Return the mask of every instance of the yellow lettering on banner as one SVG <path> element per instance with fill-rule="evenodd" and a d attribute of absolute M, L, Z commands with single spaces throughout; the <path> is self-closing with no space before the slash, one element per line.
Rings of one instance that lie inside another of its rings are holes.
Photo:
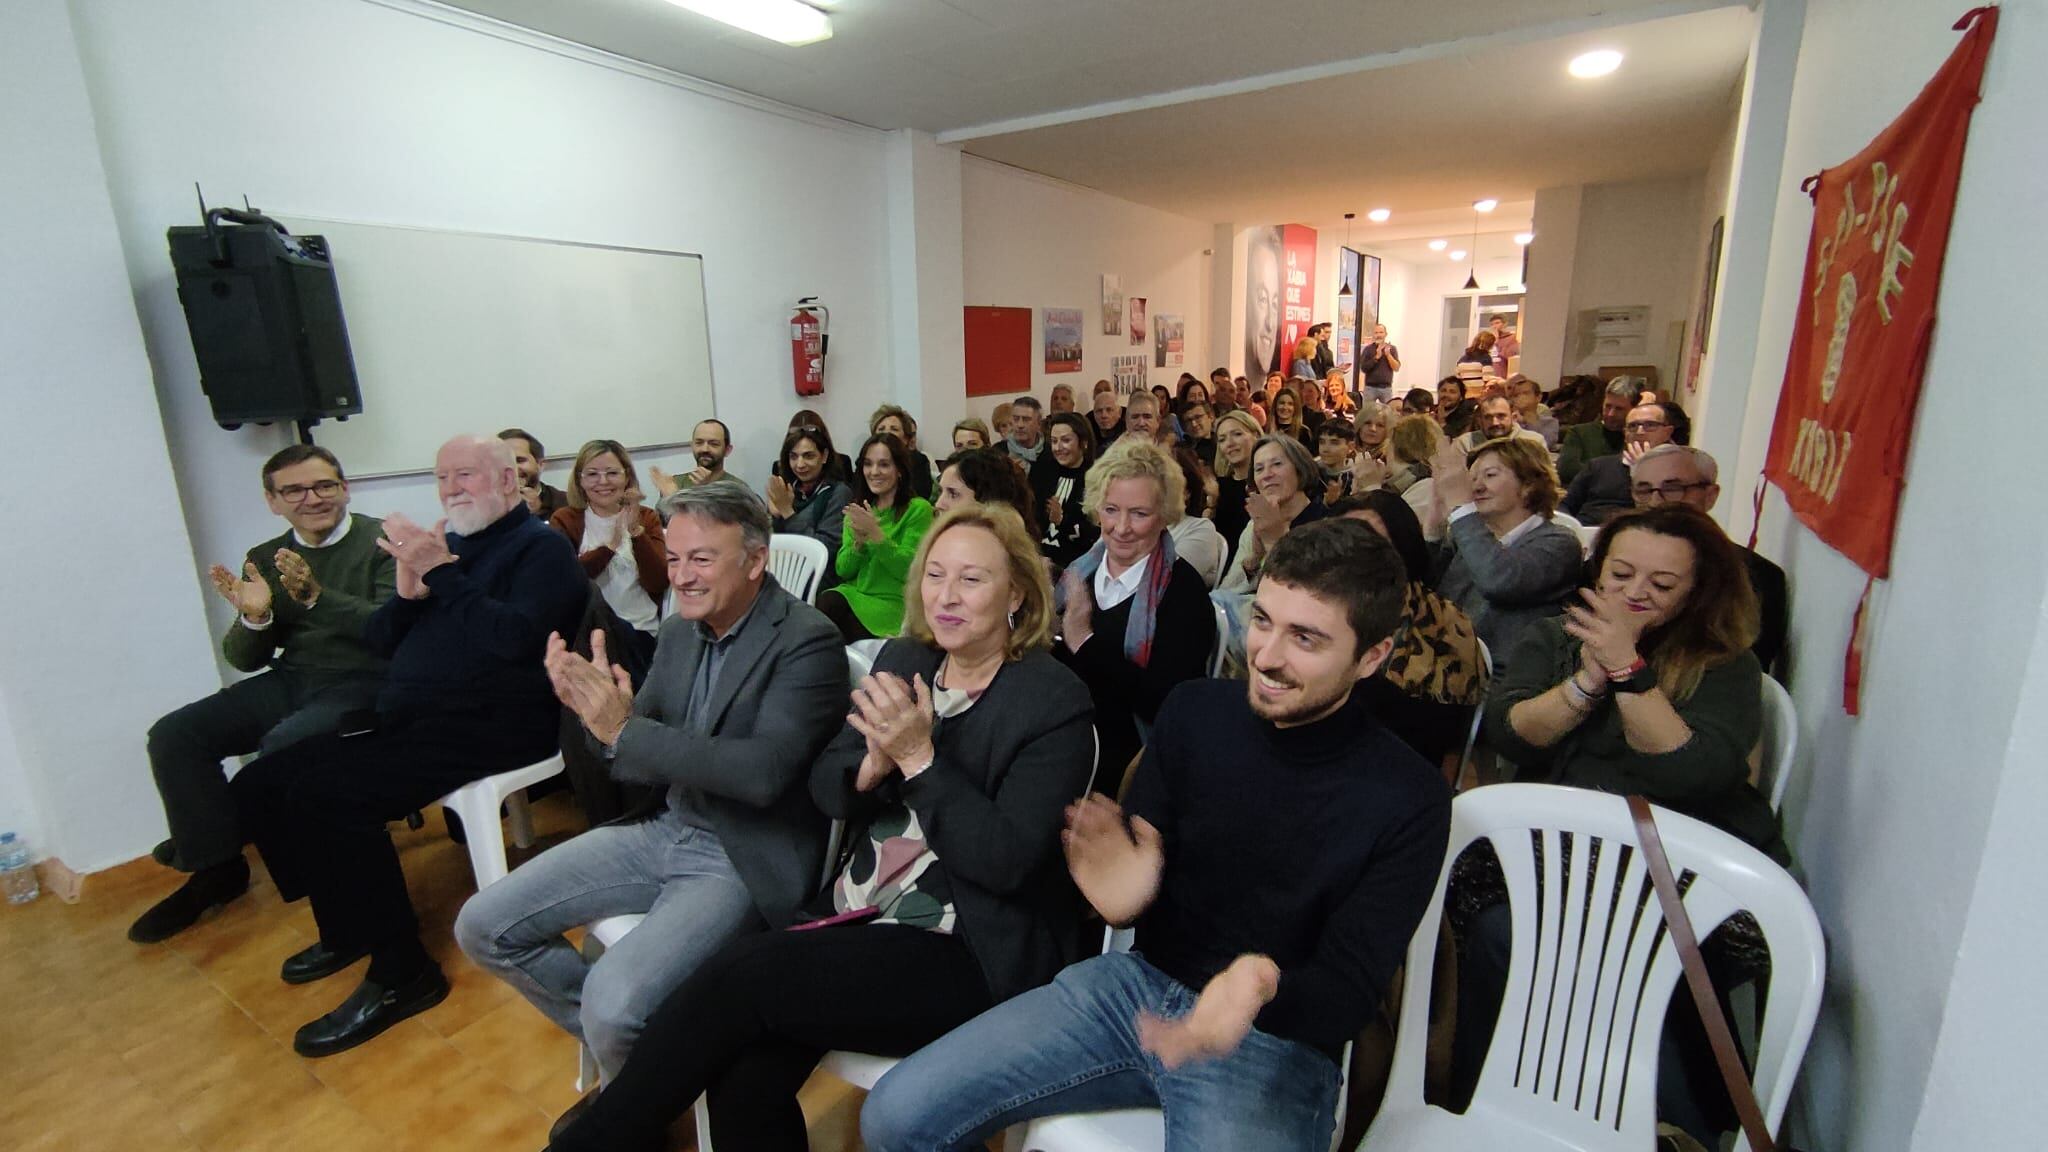
<path fill-rule="evenodd" d="M 1830 434 L 1839 437 L 1838 449 L 1834 455 L 1834 465 L 1827 478 L 1822 494 L 1825 501 L 1830 504 L 1835 502 L 1842 476 L 1845 470 L 1854 435 L 1846 431 Z"/>
<path fill-rule="evenodd" d="M 1803 481 L 1807 460 L 1811 451 L 1812 434 L 1816 426 L 1812 419 L 1802 419 L 1799 425 L 1794 447 L 1790 455 L 1787 466 L 1792 476 Z"/>
<path fill-rule="evenodd" d="M 1876 295 L 1877 307 L 1883 322 L 1888 324 L 1892 318 L 1890 298 L 1903 294 L 1903 286 L 1900 276 L 1901 270 L 1912 266 L 1915 254 L 1898 240 L 1908 220 L 1908 206 L 1901 203 L 1894 206 L 1890 220 L 1885 228 L 1873 235 L 1873 246 L 1876 251 L 1881 245 L 1885 255 Z"/>

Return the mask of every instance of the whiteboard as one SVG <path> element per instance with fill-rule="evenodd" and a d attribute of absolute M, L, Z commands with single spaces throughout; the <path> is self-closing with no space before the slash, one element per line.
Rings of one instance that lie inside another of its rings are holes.
<path fill-rule="evenodd" d="M 695 423 L 715 414 L 701 255 L 288 216 L 278 217 L 292 233 L 327 237 L 363 403 L 362 414 L 316 424 L 311 439 L 335 452 L 352 478 L 431 472 L 436 448 L 457 434 L 492 434 L 510 425 L 528 429 L 560 459 L 591 439 L 611 438 L 634 450 L 687 443 Z"/>

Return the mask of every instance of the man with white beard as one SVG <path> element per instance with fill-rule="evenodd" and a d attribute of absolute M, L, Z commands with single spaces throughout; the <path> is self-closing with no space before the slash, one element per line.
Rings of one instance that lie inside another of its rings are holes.
<path fill-rule="evenodd" d="M 493 437 L 458 437 L 438 450 L 435 473 L 445 520 L 429 529 L 398 513 L 386 517 L 378 547 L 396 561 L 397 595 L 372 614 L 364 631 L 367 648 L 391 662 L 374 710 L 339 730 L 280 750 L 250 763 L 230 784 L 243 822 L 286 901 L 309 897 L 321 939 L 285 961 L 280 974 L 287 983 L 307 983 L 337 973 L 367 955 L 371 960 L 365 979 L 336 1009 L 297 1030 L 293 1046 L 301 1056 L 319 1057 L 350 1049 L 445 998 L 449 983 L 422 946 L 398 858 L 384 826 L 471 781 L 543 760 L 556 750 L 561 715 L 542 661 L 551 632 L 573 635 L 591 592 L 571 545 L 527 510 L 511 445 Z"/>

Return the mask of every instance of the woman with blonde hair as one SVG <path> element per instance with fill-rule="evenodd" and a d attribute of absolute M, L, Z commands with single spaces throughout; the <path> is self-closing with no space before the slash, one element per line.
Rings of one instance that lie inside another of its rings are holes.
<path fill-rule="evenodd" d="M 994 438 L 987 423 L 976 417 L 969 417 L 956 422 L 952 429 L 952 446 L 954 454 L 974 449 L 986 449 L 994 446 Z"/>
<path fill-rule="evenodd" d="M 1151 442 L 1127 438 L 1110 447 L 1087 472 L 1084 507 L 1101 531 L 1093 547 L 1069 565 L 1055 593 L 1062 622 L 1056 654 L 1089 686 L 1101 751 L 1096 790 L 1115 796 L 1127 765 L 1142 746 L 1160 704 L 1175 685 L 1204 675 L 1214 640 L 1214 616 L 1203 576 L 1187 560 L 1178 558 L 1172 528 L 1183 518 L 1187 497 L 1183 468 L 1166 450 Z"/>
<path fill-rule="evenodd" d="M 1291 383 L 1281 387 L 1270 399 L 1268 434 L 1291 436 L 1312 455 L 1316 452 L 1315 437 L 1304 416 L 1300 396 Z"/>
<path fill-rule="evenodd" d="M 1389 470 L 1383 486 L 1401 496 L 1408 503 L 1422 525 L 1425 537 L 1432 545 L 1441 538 L 1443 524 L 1433 516 L 1434 481 L 1432 471 L 1434 458 L 1448 441 L 1436 420 L 1430 414 L 1404 416 L 1394 425 L 1385 442 L 1385 461 Z"/>
<path fill-rule="evenodd" d="M 1217 419 L 1215 429 L 1216 448 L 1214 466 L 1217 494 L 1211 519 L 1226 543 L 1226 572 L 1249 519 L 1247 500 L 1250 493 L 1250 475 L 1254 450 L 1264 431 L 1255 417 L 1243 408 L 1225 414 Z"/>
<path fill-rule="evenodd" d="M 1580 578 L 1584 555 L 1576 532 L 1552 520 L 1560 494 L 1548 452 L 1533 439 L 1511 437 L 1485 442 L 1468 457 L 1454 444 L 1446 444 L 1431 463 L 1435 484 L 1430 521 L 1443 526 L 1446 542 L 1436 587 L 1470 617 L 1490 652 L 1494 671 L 1502 670 L 1518 639 L 1535 623 L 1557 616 Z"/>
<path fill-rule="evenodd" d="M 1304 336 L 1297 340 L 1293 349 L 1288 375 L 1288 379 L 1306 381 L 1309 387 L 1319 387 L 1319 378 L 1314 361 L 1317 349 L 1317 341 L 1311 337 Z"/>
<path fill-rule="evenodd" d="M 640 501 L 644 500 L 630 452 L 618 441 L 602 439 L 588 442 L 579 450 L 570 472 L 566 506 L 554 512 L 548 523 L 577 547 L 579 562 L 610 608 L 647 642 L 645 655 L 651 656 L 653 636 L 659 622 L 659 605 L 668 588 L 663 529 L 659 515 Z"/>
<path fill-rule="evenodd" d="M 743 937 L 708 960 L 654 1011 L 625 1066 L 551 1141 L 553 1151 L 651 1152 L 667 1146 L 667 1127 L 705 1091 L 717 1144 L 767 1152 L 800 1152 L 808 1146 L 796 1095 L 822 1054 L 835 1049 L 902 1057 L 1012 996 L 1048 982 L 1078 951 L 1082 907 L 1059 850 L 1064 810 L 1085 791 L 1093 763 L 1088 690 L 1046 650 L 1053 624 L 1052 593 L 1035 543 L 1014 510 L 970 503 L 948 512 L 926 534 L 911 571 L 902 637 L 888 642 L 853 694 L 848 722 L 811 772 L 811 797 L 826 816 L 844 821 L 849 856 L 801 923 Z"/>

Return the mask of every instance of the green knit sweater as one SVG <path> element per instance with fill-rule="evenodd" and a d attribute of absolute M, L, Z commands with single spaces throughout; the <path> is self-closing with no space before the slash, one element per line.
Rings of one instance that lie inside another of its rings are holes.
<path fill-rule="evenodd" d="M 249 673 L 272 667 L 321 676 L 384 672 L 387 662 L 370 654 L 363 639 L 365 625 L 373 611 L 396 592 L 395 561 L 375 545 L 383 530 L 380 519 L 351 514 L 349 529 L 342 539 L 320 548 L 302 547 L 289 531 L 252 548 L 246 556 L 272 589 L 272 621 L 266 629 L 249 629 L 238 615 L 222 642 L 223 655 L 233 667 Z M 289 548 L 305 559 L 322 589 L 312 609 L 304 608 L 285 592 L 274 558 L 279 548 Z"/>
<path fill-rule="evenodd" d="M 884 508 L 875 514 L 884 538 L 873 545 L 856 544 L 850 520 L 843 529 L 843 542 L 835 558 L 835 572 L 842 582 L 833 589 L 843 597 L 864 628 L 879 637 L 892 637 L 901 633 L 906 581 L 917 550 L 933 519 L 933 506 L 920 497 L 912 497 L 902 508 Z"/>

